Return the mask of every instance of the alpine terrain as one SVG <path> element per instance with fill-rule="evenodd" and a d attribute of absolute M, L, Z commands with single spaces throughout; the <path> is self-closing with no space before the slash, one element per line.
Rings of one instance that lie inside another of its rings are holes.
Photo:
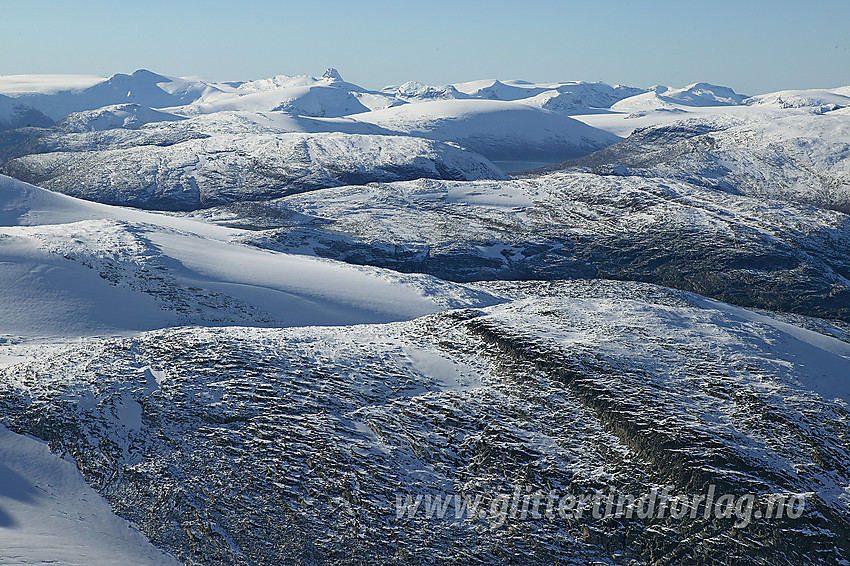
<path fill-rule="evenodd" d="M 746 95 L 709 83 L 644 88 L 575 81 L 542 84 L 496 79 L 435 86 L 413 81 L 373 91 L 348 82 L 333 68 L 318 77 L 281 75 L 261 80 L 220 82 L 153 74 L 0 76 L 0 564 L 268 566 L 362 564 L 850 565 L 850 87 Z"/>

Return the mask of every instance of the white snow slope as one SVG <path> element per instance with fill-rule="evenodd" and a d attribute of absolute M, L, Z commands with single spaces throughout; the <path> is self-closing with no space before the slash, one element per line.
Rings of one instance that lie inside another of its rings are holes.
<path fill-rule="evenodd" d="M 6 177 L 0 179 L 0 328 L 9 336 L 75 336 L 145 330 L 182 324 L 276 326 L 331 325 L 399 321 L 450 308 L 494 303 L 488 295 L 426 276 L 397 274 L 389 271 L 264 251 L 230 242 L 243 231 L 190 220 L 91 203 L 44 190 Z"/>
<path fill-rule="evenodd" d="M 520 159 L 532 157 L 560 157 L 564 159 L 606 147 L 617 142 L 619 138 L 566 116 L 527 104 L 494 100 L 437 100 L 415 104 L 410 104 L 352 116 L 354 120 L 382 127 L 388 131 L 440 141 L 452 141 L 492 159 Z"/>
<path fill-rule="evenodd" d="M 139 530 L 113 513 L 107 501 L 86 483 L 76 465 L 51 453 L 46 443 L 31 437 L 15 434 L 0 425 L 0 565 L 36 565 L 59 564 L 67 566 L 110 566 L 118 564 L 125 566 L 177 566 L 179 562 L 153 546 Z"/>

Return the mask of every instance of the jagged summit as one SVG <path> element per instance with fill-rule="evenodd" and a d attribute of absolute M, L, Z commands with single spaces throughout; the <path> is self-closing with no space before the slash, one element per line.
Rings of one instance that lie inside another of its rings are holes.
<path fill-rule="evenodd" d="M 331 81 L 336 81 L 343 82 L 343 79 L 337 69 L 330 67 L 325 72 L 322 76 L 322 78 Z"/>

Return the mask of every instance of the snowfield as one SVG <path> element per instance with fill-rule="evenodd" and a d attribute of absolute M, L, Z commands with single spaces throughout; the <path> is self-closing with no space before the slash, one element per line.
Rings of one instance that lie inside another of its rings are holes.
<path fill-rule="evenodd" d="M 44 442 L 31 437 L 14 434 L 0 425 L 0 534 L 0 560 L 4 564 L 26 565 L 59 564 L 70 566 L 108 566 L 118 563 L 129 566 L 177 566 L 180 562 L 151 545 L 137 527 L 114 515 L 108 502 L 87 484 L 74 463 L 60 458 L 51 452 Z"/>
<path fill-rule="evenodd" d="M 0 176 L 0 278 L 4 290 L 0 318 L 4 332 L 16 336 L 80 336 L 150 329 L 181 324 L 292 326 L 316 324 L 350 324 L 408 319 L 449 308 L 491 304 L 495 300 L 487 295 L 425 276 L 401 275 L 372 268 L 361 268 L 330 261 L 264 251 L 230 242 L 244 231 L 183 219 L 85 202 Z"/>

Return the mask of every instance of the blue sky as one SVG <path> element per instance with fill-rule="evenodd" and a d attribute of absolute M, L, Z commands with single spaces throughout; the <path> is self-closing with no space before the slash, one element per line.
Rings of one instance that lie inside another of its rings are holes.
<path fill-rule="evenodd" d="M 328 65 L 338 68 L 345 79 L 373 89 L 414 79 L 433 84 L 488 78 L 519 78 L 535 81 L 586 80 L 644 86 L 659 84 L 679 86 L 698 81 L 724 84 L 748 95 L 788 88 L 830 87 L 850 84 L 850 0 L 788 1 L 601 1 L 495 0 L 395 2 L 380 0 L 345 2 L 306 0 L 298 2 L 151 0 L 143 2 L 100 1 L 0 0 L 0 74 L 71 73 L 108 75 L 145 68 L 167 75 L 197 75 L 212 79 L 255 79 L 280 74 L 321 74 Z"/>

